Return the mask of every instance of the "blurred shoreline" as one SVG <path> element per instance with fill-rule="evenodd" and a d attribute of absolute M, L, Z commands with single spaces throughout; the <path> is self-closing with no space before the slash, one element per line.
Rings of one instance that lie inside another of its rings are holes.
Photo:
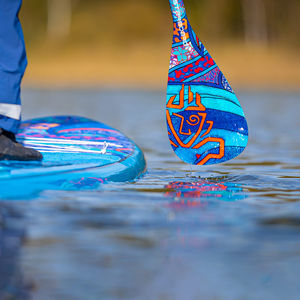
<path fill-rule="evenodd" d="M 24 86 L 55 88 L 87 87 L 145 89 L 166 89 L 172 36 L 172 26 L 168 1 L 156 0 L 105 1 L 87 0 L 49 0 L 45 1 L 28 0 L 23 3 L 21 19 L 28 51 L 29 64 L 24 80 Z M 205 0 L 185 1 L 192 26 L 234 89 L 255 89 L 300 91 L 300 30 L 299 21 L 300 3 L 296 0 L 289 0 L 289 6 L 278 0 L 270 1 L 266 0 L 252 1 L 219 0 L 213 1 Z"/>
<path fill-rule="evenodd" d="M 91 48 L 86 47 L 69 45 L 62 47 L 45 44 L 28 50 L 28 66 L 23 83 L 25 87 L 65 88 L 97 88 L 162 89 L 166 89 L 170 48 L 170 43 L 137 44 L 122 46 L 103 46 L 93 44 Z M 282 91 L 300 91 L 300 64 L 299 55 L 295 52 L 284 49 L 270 48 L 263 46 L 248 46 L 242 43 L 233 42 L 222 44 L 208 45 L 208 50 L 211 54 L 227 78 L 234 89 L 251 89 Z"/>

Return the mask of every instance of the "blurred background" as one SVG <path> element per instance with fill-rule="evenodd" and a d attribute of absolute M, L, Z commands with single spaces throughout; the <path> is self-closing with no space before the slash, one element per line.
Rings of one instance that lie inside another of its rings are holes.
<path fill-rule="evenodd" d="M 57 87 L 117 87 L 162 89 L 166 87 L 171 43 L 172 27 L 169 4 L 167 0 L 50 0 L 25 0 L 21 13 L 21 18 L 28 49 L 29 65 L 24 83 L 28 86 Z M 192 26 L 200 38 L 234 87 L 253 89 L 300 90 L 300 0 L 185 0 L 186 8 Z"/>
<path fill-rule="evenodd" d="M 168 300 L 195 299 L 251 299 L 299 300 L 300 254 L 300 205 L 299 198 L 300 100 L 300 0 L 184 0 L 191 24 L 235 89 L 240 89 L 238 96 L 247 116 L 250 132 L 249 144 L 245 152 L 232 162 L 200 169 L 183 164 L 172 154 L 165 125 L 165 96 L 172 36 L 172 23 L 168 0 L 24 0 L 21 16 L 28 52 L 29 64 L 25 78 L 22 98 L 24 119 L 53 115 L 78 115 L 98 120 L 120 130 L 135 141 L 144 151 L 149 171 L 136 182 L 103 185 L 97 189 L 74 191 L 37 190 L 27 197 L 19 196 L 13 201 L 0 202 L 0 299 L 164 299 Z"/>

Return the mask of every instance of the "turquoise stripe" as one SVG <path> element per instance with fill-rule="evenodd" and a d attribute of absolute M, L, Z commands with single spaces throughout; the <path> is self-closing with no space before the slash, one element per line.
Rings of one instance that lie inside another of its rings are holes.
<path fill-rule="evenodd" d="M 237 147 L 246 147 L 248 142 L 248 136 L 243 134 L 223 129 L 212 129 L 208 136 L 213 137 L 219 137 L 224 139 L 225 141 L 225 146 L 230 147 L 236 146 Z"/>
<path fill-rule="evenodd" d="M 233 102 L 238 105 L 240 106 L 239 102 L 235 94 L 225 90 L 213 87 L 206 86 L 202 85 L 190 85 L 191 86 L 191 90 L 194 94 L 197 93 L 203 96 L 211 97 L 216 98 L 224 98 L 224 100 L 227 100 Z M 180 89 L 181 91 L 182 85 L 180 84 L 176 84 L 178 85 L 168 85 L 168 87 L 167 94 L 171 96 L 175 95 L 179 95 Z M 188 95 L 188 90 L 189 84 L 188 83 L 184 83 L 185 87 L 185 95 L 187 101 Z"/>
<path fill-rule="evenodd" d="M 219 143 L 215 142 L 210 142 L 197 149 L 189 149 L 178 147 L 180 148 L 175 149 L 175 153 L 180 157 L 185 159 L 185 161 L 192 163 L 195 161 L 196 155 L 197 154 L 203 154 L 208 151 L 214 148 L 219 148 Z M 234 145 L 234 147 L 239 147 L 238 145 Z M 226 144 L 225 148 L 227 146 Z"/>
<path fill-rule="evenodd" d="M 226 90 L 218 88 L 207 86 L 201 85 L 201 82 L 200 85 L 191 85 L 191 89 L 193 93 L 197 93 L 201 95 L 201 96 L 205 96 L 209 97 L 210 96 L 214 98 L 219 97 L 217 98 L 222 98 L 225 100 L 227 100 L 233 102 L 239 106 L 240 106 L 240 104 L 235 94 Z M 179 92 L 181 88 L 181 86 L 180 85 Z M 187 86 L 189 85 L 187 84 L 186 84 Z"/>
<path fill-rule="evenodd" d="M 244 117 L 244 113 L 242 108 L 240 106 L 237 97 L 233 93 L 220 89 L 211 87 L 203 86 L 196 86 L 191 85 L 191 90 L 194 94 L 197 93 L 201 95 L 201 99 L 202 103 L 206 108 L 218 110 L 236 114 L 240 116 Z M 167 94 L 168 100 L 171 96 L 178 95 L 174 104 L 179 104 L 179 95 L 182 85 L 169 85 L 168 87 Z M 188 98 L 188 91 L 189 85 L 185 85 L 185 103 L 187 106 Z M 179 111 L 174 109 L 170 109 L 171 113 Z"/>
<path fill-rule="evenodd" d="M 216 129 L 217 130 L 212 130 L 208 136 L 212 137 L 221 138 L 225 140 L 225 147 L 241 147 L 245 148 L 247 145 L 248 140 L 248 136 L 229 131 Z M 208 142 L 198 149 L 194 149 L 190 148 L 189 150 L 191 153 L 191 158 L 193 158 L 195 154 L 200 152 L 203 153 L 213 148 L 219 147 L 219 143 L 217 142 Z M 179 147 L 175 150 L 181 152 L 183 152 L 186 157 L 187 153 L 187 149 Z M 197 141 L 192 145 L 194 146 L 202 140 L 206 138 L 207 137 L 203 137 L 201 140 L 197 138 Z M 204 133 L 205 131 L 201 132 Z"/>
<path fill-rule="evenodd" d="M 230 102 L 223 98 L 217 98 L 213 99 L 209 98 L 205 98 L 205 96 L 202 96 L 202 104 L 208 109 L 212 109 L 227 112 L 231 113 L 244 117 L 244 113 L 242 108 L 231 102 Z"/>

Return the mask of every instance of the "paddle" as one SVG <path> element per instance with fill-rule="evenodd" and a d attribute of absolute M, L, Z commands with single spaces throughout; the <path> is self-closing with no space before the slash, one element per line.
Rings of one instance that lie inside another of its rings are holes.
<path fill-rule="evenodd" d="M 168 133 L 171 145 L 177 156 L 185 162 L 196 165 L 202 165 L 215 164 L 227 161 L 239 155 L 245 149 L 248 139 L 248 128 L 244 113 L 238 100 L 228 82 L 204 46 L 195 34 L 189 23 L 182 0 L 169 0 L 173 18 L 173 40 L 170 63 L 167 93 L 166 113 Z"/>

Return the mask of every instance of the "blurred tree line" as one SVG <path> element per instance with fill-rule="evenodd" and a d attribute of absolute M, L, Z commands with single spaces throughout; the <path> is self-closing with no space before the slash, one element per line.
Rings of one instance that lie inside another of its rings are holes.
<path fill-rule="evenodd" d="M 21 17 L 25 33 L 26 39 L 33 43 L 42 39 L 80 43 L 101 41 L 102 42 L 116 42 L 166 39 L 167 34 L 171 34 L 171 19 L 168 0 L 52 0 L 24 0 Z M 274 44 L 282 44 L 292 47 L 300 47 L 300 0 L 185 0 L 186 8 L 192 24 L 202 39 L 214 41 L 231 40 L 243 40 L 249 43 Z"/>

